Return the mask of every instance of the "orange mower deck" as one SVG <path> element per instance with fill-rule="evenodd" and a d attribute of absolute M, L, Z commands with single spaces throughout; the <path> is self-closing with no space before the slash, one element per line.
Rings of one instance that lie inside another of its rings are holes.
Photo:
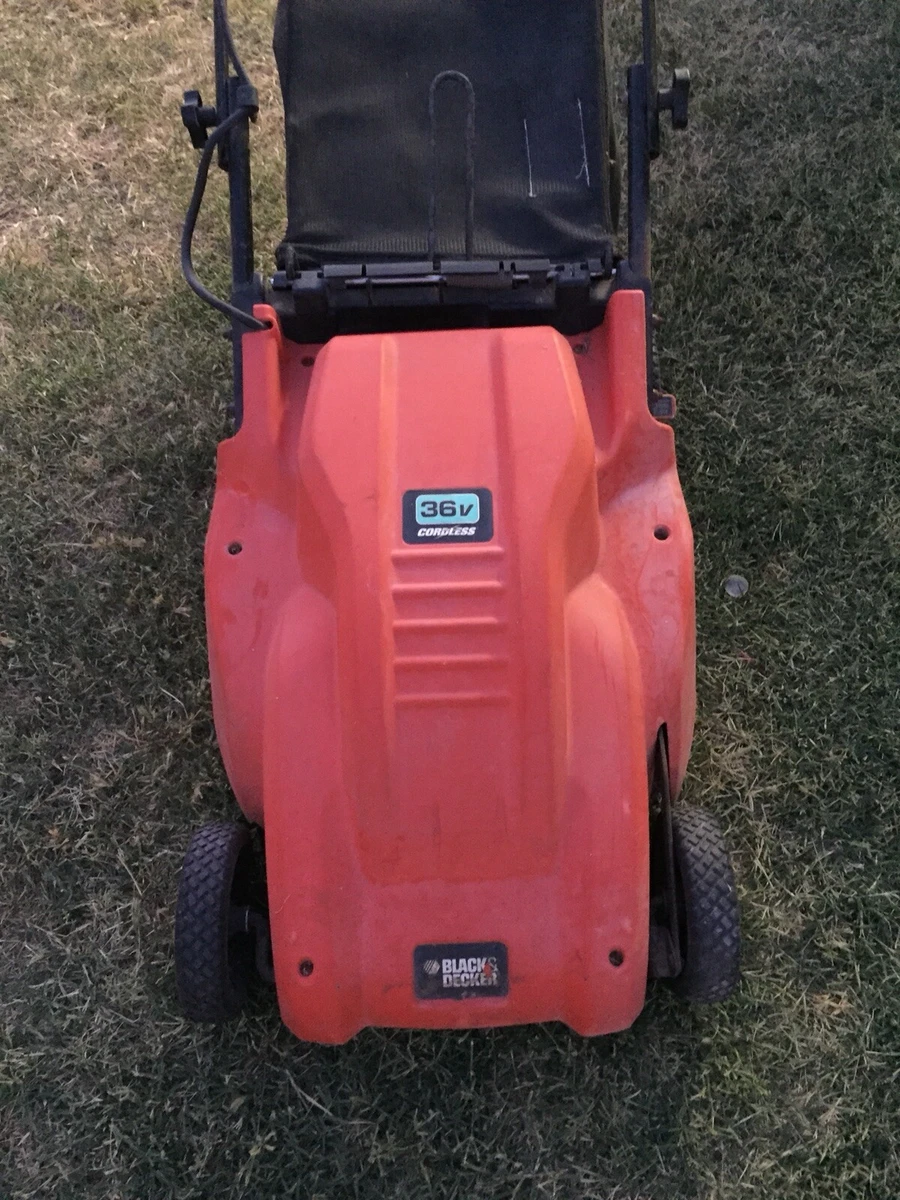
<path fill-rule="evenodd" d="M 272 328 L 243 335 L 244 419 L 239 432 L 221 444 L 205 566 L 211 675 L 216 727 L 230 781 L 247 819 L 264 826 L 269 915 L 278 998 L 284 1021 L 300 1038 L 339 1044 L 365 1026 L 468 1027 L 560 1020 L 584 1035 L 628 1027 L 642 1009 L 648 974 L 649 886 L 648 779 L 659 730 L 666 727 L 672 793 L 684 777 L 694 718 L 694 604 L 691 530 L 676 472 L 673 433 L 647 411 L 645 296 L 622 289 L 611 296 L 601 327 L 571 340 L 544 326 L 333 337 L 323 348 L 284 340 L 270 308 L 254 309 Z M 462 512 L 478 508 L 478 540 L 470 540 Z M 457 526 L 434 509 L 459 503 Z"/>

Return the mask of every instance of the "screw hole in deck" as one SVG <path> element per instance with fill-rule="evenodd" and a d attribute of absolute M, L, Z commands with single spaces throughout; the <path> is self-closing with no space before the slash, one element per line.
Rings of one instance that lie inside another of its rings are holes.
<path fill-rule="evenodd" d="M 313 961 L 307 958 L 300 961 L 298 969 L 301 976 L 308 977 L 313 973 L 314 967 Z"/>
<path fill-rule="evenodd" d="M 663 541 L 668 539 L 670 535 L 670 528 L 664 525 L 659 525 L 654 530 L 654 537 L 658 540 Z"/>
<path fill-rule="evenodd" d="M 241 542 L 234 541 L 228 545 L 227 549 L 229 554 L 233 556 L 240 554 L 243 548 Z"/>
<path fill-rule="evenodd" d="M 618 949 L 613 949 L 609 954 L 609 960 L 612 966 L 619 967 L 624 963 L 624 953 Z"/>

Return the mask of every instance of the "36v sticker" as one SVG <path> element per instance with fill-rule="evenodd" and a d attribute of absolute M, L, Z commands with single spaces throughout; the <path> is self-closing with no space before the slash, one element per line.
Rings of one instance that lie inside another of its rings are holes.
<path fill-rule="evenodd" d="M 473 943 L 469 944 L 434 944 L 416 946 L 414 953 L 414 989 L 418 999 L 473 999 L 478 997 L 507 996 L 509 983 L 507 949 L 503 943 Z"/>
<path fill-rule="evenodd" d="M 402 504 L 403 541 L 418 545 L 432 545 L 450 542 L 488 542 L 493 536 L 492 496 L 490 490 L 482 488 L 472 488 L 465 490 L 411 490 L 404 493 Z"/>

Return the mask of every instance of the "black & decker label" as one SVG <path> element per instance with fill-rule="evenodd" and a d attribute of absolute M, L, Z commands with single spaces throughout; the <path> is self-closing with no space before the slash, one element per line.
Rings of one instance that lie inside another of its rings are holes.
<path fill-rule="evenodd" d="M 509 981 L 507 948 L 503 943 L 488 943 L 419 945 L 415 948 L 413 967 L 415 996 L 420 999 L 454 999 L 458 1000 L 507 995 Z"/>

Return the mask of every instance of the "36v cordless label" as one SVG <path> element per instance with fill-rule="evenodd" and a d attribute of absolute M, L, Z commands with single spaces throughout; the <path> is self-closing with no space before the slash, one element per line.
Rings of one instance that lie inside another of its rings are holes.
<path fill-rule="evenodd" d="M 453 490 L 411 490 L 404 493 L 402 505 L 403 542 L 419 545 L 435 545 L 456 542 L 482 542 L 491 540 L 493 533 L 492 495 L 489 489 L 472 488 Z"/>

